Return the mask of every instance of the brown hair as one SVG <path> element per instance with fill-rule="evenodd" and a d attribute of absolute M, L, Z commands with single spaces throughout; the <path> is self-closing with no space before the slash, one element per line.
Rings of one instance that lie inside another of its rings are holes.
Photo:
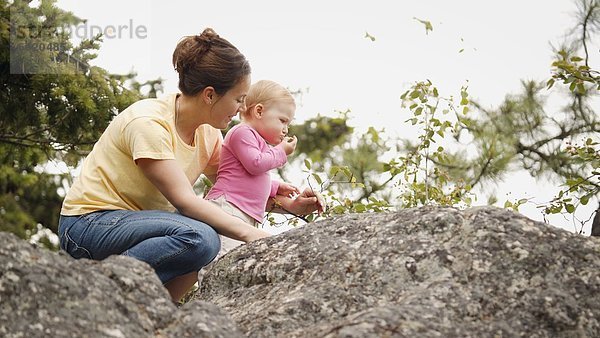
<path fill-rule="evenodd" d="M 247 117 L 250 113 L 251 109 L 258 104 L 262 104 L 267 107 L 273 102 L 291 104 L 295 107 L 295 100 L 289 91 L 284 87 L 274 81 L 266 80 L 261 80 L 251 85 L 251 86 L 245 100 L 247 108 L 241 115 L 243 117 Z"/>
<path fill-rule="evenodd" d="M 209 86 L 213 87 L 218 95 L 222 95 L 236 85 L 238 81 L 251 72 L 250 66 L 244 55 L 228 41 L 222 38 L 211 28 L 206 28 L 200 35 L 186 36 L 179 41 L 173 53 L 173 65 L 179 74 L 179 88 L 183 94 L 192 96 Z"/>

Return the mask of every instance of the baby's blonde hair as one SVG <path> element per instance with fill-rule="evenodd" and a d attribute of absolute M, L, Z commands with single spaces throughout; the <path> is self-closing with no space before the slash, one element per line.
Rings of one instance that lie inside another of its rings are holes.
<path fill-rule="evenodd" d="M 288 103 L 296 107 L 294 98 L 287 89 L 274 81 L 266 80 L 261 80 L 251 85 L 251 86 L 245 100 L 247 109 L 241 113 L 241 118 L 247 118 L 252 110 L 257 104 L 261 104 L 267 107 L 273 103 Z"/>

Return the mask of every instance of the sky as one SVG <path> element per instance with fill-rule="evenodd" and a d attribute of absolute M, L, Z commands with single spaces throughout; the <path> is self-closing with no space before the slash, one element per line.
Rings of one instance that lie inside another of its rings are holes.
<path fill-rule="evenodd" d="M 415 129 L 404 123 L 409 112 L 401 107 L 400 95 L 414 82 L 429 79 L 437 86 L 441 94 L 459 96 L 461 86 L 468 85 L 470 96 L 485 106 L 493 107 L 501 103 L 506 94 L 519 92 L 521 80 L 530 79 L 541 81 L 548 79 L 553 55 L 551 45 L 561 41 L 567 29 L 574 24 L 575 1 L 519 0 L 491 1 L 459 0 L 385 1 L 200 1 L 112 0 L 102 1 L 58 0 L 57 6 L 87 20 L 88 34 L 94 25 L 99 29 L 121 26 L 121 33 L 105 39 L 94 63 L 114 73 L 137 72 L 139 81 L 162 78 L 166 93 L 177 91 L 177 77 L 171 62 L 173 49 L 181 37 L 200 33 L 207 26 L 237 46 L 251 63 L 253 81 L 271 79 L 291 88 L 305 91 L 295 116 L 298 121 L 320 114 L 334 116 L 336 111 L 351 110 L 349 123 L 360 130 L 371 126 L 385 129 L 385 134 L 391 137 L 414 135 Z M 506 177 L 504 183 L 487 187 L 486 192 L 494 192 L 502 203 L 507 199 L 534 197 L 540 202 L 550 200 L 557 191 L 556 185 L 530 177 L 527 173 L 517 172 Z M 531 218 L 542 221 L 541 211 L 532 204 L 522 206 L 521 212 Z M 550 217 L 550 223 L 573 232 L 572 222 L 558 217 Z M 427 31 L 417 19 L 430 21 L 434 31 Z M 365 37 L 366 33 L 374 37 L 374 41 Z M 590 215 L 591 209 L 582 212 Z"/>

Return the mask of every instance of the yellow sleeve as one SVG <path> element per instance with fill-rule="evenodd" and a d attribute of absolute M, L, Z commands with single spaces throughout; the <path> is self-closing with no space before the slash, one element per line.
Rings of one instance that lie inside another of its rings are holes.
<path fill-rule="evenodd" d="M 123 129 L 123 139 L 125 144 L 125 148 L 128 149 L 134 161 L 141 158 L 160 159 L 175 159 L 174 148 L 174 141 L 168 125 L 161 120 L 151 117 L 138 117 L 129 122 Z"/>
<path fill-rule="evenodd" d="M 220 131 L 217 132 L 219 136 L 216 140 L 211 156 L 204 171 L 205 176 L 206 175 L 216 175 L 218 170 L 223 139 L 222 135 Z"/>

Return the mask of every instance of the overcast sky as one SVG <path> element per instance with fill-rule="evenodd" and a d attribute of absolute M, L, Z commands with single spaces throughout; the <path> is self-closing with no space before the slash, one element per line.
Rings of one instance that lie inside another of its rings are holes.
<path fill-rule="evenodd" d="M 58 0 L 58 6 L 88 20 L 87 27 L 121 26 L 121 36 L 105 39 L 95 64 L 115 73 L 137 71 L 139 80 L 164 78 L 165 93 L 177 91 L 177 78 L 171 63 L 173 49 L 182 36 L 200 33 L 206 27 L 211 27 L 239 48 L 251 62 L 253 80 L 272 79 L 290 88 L 307 90 L 296 113 L 298 120 L 321 114 L 333 115 L 333 111 L 351 109 L 351 124 L 357 127 L 384 127 L 388 136 L 408 135 L 413 129 L 402 122 L 408 118 L 408 112 L 400 107 L 400 95 L 415 81 L 431 79 L 443 95 L 459 95 L 461 86 L 468 84 L 470 95 L 485 106 L 497 106 L 506 94 L 518 92 L 521 79 L 544 80 L 548 78 L 553 54 L 550 44 L 560 42 L 566 29 L 573 26 L 574 1 L 520 0 L 491 1 L 459 0 L 383 1 L 170 1 L 114 0 L 100 1 Z M 493 187 L 501 201 L 535 196 L 538 202 L 548 201 L 557 191 L 555 186 L 538 183 L 526 173 L 517 173 L 508 177 L 506 183 Z M 541 212 L 532 205 L 522 207 L 522 213 L 541 221 Z M 573 225 L 559 218 L 552 218 L 551 222 L 572 231 Z M 414 18 L 431 21 L 434 29 L 426 34 L 425 26 Z M 367 31 L 376 41 L 364 37 Z"/>

